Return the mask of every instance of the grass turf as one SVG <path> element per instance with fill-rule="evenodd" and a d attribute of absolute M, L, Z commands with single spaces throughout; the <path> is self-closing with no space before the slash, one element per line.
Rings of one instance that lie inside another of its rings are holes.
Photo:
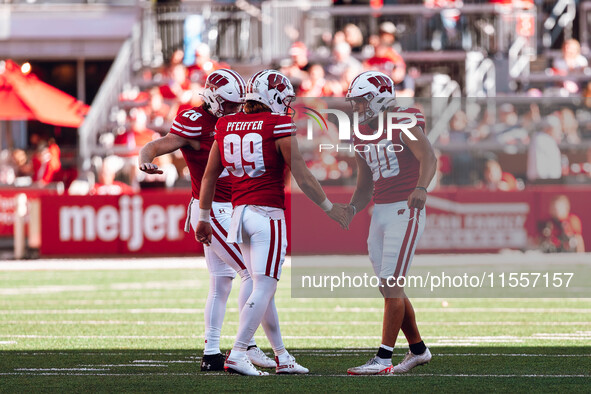
<path fill-rule="evenodd" d="M 382 308 L 380 299 L 291 299 L 289 269 L 285 269 L 278 291 L 277 302 L 286 347 L 312 372 L 307 376 L 274 376 L 255 378 L 200 373 L 199 367 L 203 338 L 203 310 L 207 289 L 207 273 L 200 269 L 160 269 L 154 270 L 56 271 L 0 272 L 0 391 L 159 391 L 373 391 L 377 390 L 430 392 L 435 391 L 591 391 L 591 299 L 448 299 L 416 299 L 414 303 L 421 331 L 434 356 L 431 363 L 404 376 L 348 377 L 345 369 L 363 363 L 373 355 L 380 341 Z M 222 333 L 222 349 L 229 349 L 236 331 L 238 315 L 235 289 L 231 296 Z M 407 347 L 402 337 L 395 350 L 395 360 L 401 359 Z M 256 337 L 261 347 L 268 350 L 269 344 L 260 329 Z"/>

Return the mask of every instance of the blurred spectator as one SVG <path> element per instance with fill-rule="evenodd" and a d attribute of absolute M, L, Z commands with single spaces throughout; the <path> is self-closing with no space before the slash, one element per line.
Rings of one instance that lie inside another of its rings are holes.
<path fill-rule="evenodd" d="M 429 21 L 429 30 L 433 32 L 431 42 L 431 48 L 436 51 L 443 50 L 462 50 L 469 51 L 472 47 L 472 41 L 468 23 L 458 8 L 444 8 Z"/>
<path fill-rule="evenodd" d="M 580 73 L 584 71 L 584 69 L 588 67 L 588 61 L 581 53 L 581 48 L 579 42 L 574 39 L 569 39 L 564 42 L 562 46 L 562 57 L 554 59 L 552 70 L 555 74 L 566 76 L 572 73 Z M 566 79 L 562 84 L 563 87 L 567 92 L 573 94 L 581 91 L 579 84 L 576 80 L 570 80 Z"/>
<path fill-rule="evenodd" d="M 488 138 L 493 139 L 501 143 L 512 144 L 518 142 L 527 143 L 529 140 L 528 132 L 522 127 L 519 121 L 519 117 L 514 106 L 508 103 L 500 105 L 498 112 L 498 121 L 490 128 L 491 134 Z"/>
<path fill-rule="evenodd" d="M 162 126 L 174 115 L 170 113 L 172 109 L 170 105 L 164 102 L 164 99 L 159 89 L 157 88 L 151 88 L 150 91 L 149 121 L 149 124 L 158 127 Z"/>
<path fill-rule="evenodd" d="M 450 158 L 447 154 L 443 156 L 447 161 L 450 168 L 448 172 L 448 180 L 455 185 L 470 185 L 480 178 L 480 174 L 475 173 L 474 165 L 474 157 L 472 153 L 469 149 L 464 149 L 453 153 Z M 463 111 L 457 111 L 449 122 L 449 131 L 441 137 L 439 141 L 441 145 L 467 146 L 471 136 L 466 113 Z"/>
<path fill-rule="evenodd" d="M 406 69 L 406 64 L 400 63 L 394 66 L 391 76 L 395 84 L 395 89 L 397 97 L 414 97 L 415 93 L 415 84 L 414 80 L 411 76 L 407 74 Z"/>
<path fill-rule="evenodd" d="M 358 60 L 351 56 L 351 48 L 349 44 L 345 42 L 342 42 L 335 45 L 333 51 L 333 56 L 331 60 L 331 64 L 328 65 L 327 70 L 330 75 L 338 79 L 342 77 L 349 68 L 354 69 L 352 70 L 358 75 L 361 71 L 361 64 Z"/>
<path fill-rule="evenodd" d="M 16 173 L 14 168 L 11 164 L 10 151 L 8 150 L 2 150 L 0 153 L 0 185 L 10 185 L 14 184 L 16 177 L 15 173 Z"/>
<path fill-rule="evenodd" d="M 53 138 L 51 138 L 46 142 L 40 142 L 37 147 L 37 150 L 32 160 L 33 168 L 33 182 L 35 182 L 41 186 L 45 186 L 55 180 L 54 178 L 61 168 L 60 149 Z"/>
<path fill-rule="evenodd" d="M 578 130 L 579 128 L 579 124 L 576 118 L 575 114 L 571 109 L 567 108 L 563 108 L 559 113 L 563 134 L 564 132 L 564 142 L 572 144 L 577 144 L 581 142 Z"/>
<path fill-rule="evenodd" d="M 588 61 L 581 53 L 581 47 L 579 43 L 576 39 L 569 39 L 564 42 L 562 48 L 562 57 L 554 59 L 553 66 L 554 71 L 561 75 L 567 75 L 571 72 L 579 72 L 584 70 L 588 65 Z"/>
<path fill-rule="evenodd" d="M 370 44 L 374 47 L 374 52 L 373 56 L 366 60 L 363 67 L 366 69 L 379 71 L 390 75 L 395 67 L 405 64 L 401 55 L 390 47 L 389 47 L 382 42 L 378 36 L 370 36 Z"/>
<path fill-rule="evenodd" d="M 186 68 L 183 64 L 179 64 L 172 67 L 170 78 L 167 84 L 160 86 L 160 91 L 163 97 L 164 98 L 170 100 L 176 100 L 182 103 L 189 101 L 192 94 L 191 90 L 190 81 L 187 77 L 187 72 Z"/>
<path fill-rule="evenodd" d="M 501 166 L 498 161 L 490 159 L 486 162 L 483 175 L 483 183 L 482 187 L 488 190 L 495 191 L 513 191 L 518 190 L 516 178 L 511 173 L 503 172 Z"/>
<path fill-rule="evenodd" d="M 591 108 L 591 81 L 589 82 L 588 82 L 584 90 L 583 91 L 582 97 L 584 98 L 584 104 L 587 108 Z"/>
<path fill-rule="evenodd" d="M 160 135 L 147 127 L 147 116 L 143 108 L 133 108 L 130 112 L 130 117 L 133 123 L 130 129 L 125 130 L 125 132 L 115 137 L 114 145 L 118 150 L 118 155 L 126 157 L 135 156 L 138 154 L 141 147 L 151 141 L 160 137 Z"/>
<path fill-rule="evenodd" d="M 401 52 L 400 45 L 396 41 L 395 35 L 397 31 L 396 26 L 391 21 L 387 21 L 379 24 L 379 37 L 381 44 L 389 48 L 397 53 Z"/>
<path fill-rule="evenodd" d="M 582 223 L 579 217 L 570 212 L 570 202 L 567 196 L 563 195 L 558 195 L 552 199 L 549 209 L 550 220 L 540 224 L 541 242 L 540 248 L 545 252 L 572 252 L 585 253 L 584 241 L 582 235 Z"/>
<path fill-rule="evenodd" d="M 309 70 L 308 78 L 304 79 L 301 84 L 300 89 L 300 95 L 304 97 L 321 97 L 326 95 L 324 90 L 326 83 L 324 70 L 322 66 L 318 64 L 312 64 Z"/>
<path fill-rule="evenodd" d="M 561 153 L 558 144 L 562 138 L 562 133 L 560 119 L 552 115 L 546 117 L 541 125 L 542 131 L 536 133 L 533 138 L 528 148 L 527 177 L 531 181 L 550 179 L 560 179 L 562 172 Z"/>
<path fill-rule="evenodd" d="M 344 34 L 344 39 L 349 45 L 353 53 L 360 53 L 363 49 L 363 36 L 361 31 L 357 25 L 351 24 L 346 24 L 343 30 Z"/>
<path fill-rule="evenodd" d="M 286 63 L 281 65 L 280 71 L 291 80 L 292 84 L 297 85 L 301 84 L 307 77 L 307 73 L 311 66 L 309 61 L 307 48 L 303 42 L 294 42 L 289 51 L 290 59 L 288 59 Z"/>
<path fill-rule="evenodd" d="M 292 62 L 292 66 L 295 67 L 301 71 L 309 71 L 310 65 L 308 55 L 308 50 L 306 46 L 303 42 L 296 42 L 290 47 L 289 54 Z"/>
<path fill-rule="evenodd" d="M 113 156 L 108 156 L 102 160 L 102 163 L 97 175 L 97 180 L 89 192 L 90 195 L 116 195 L 133 193 L 133 188 L 125 183 L 115 180 L 118 171 L 122 169 L 124 165 L 124 161 L 121 157 Z"/>
<path fill-rule="evenodd" d="M 33 167 L 31 162 L 27 154 L 24 150 L 20 149 L 15 149 L 12 153 L 12 161 L 15 171 L 15 175 L 17 178 L 22 177 L 31 177 L 33 173 Z"/>
<path fill-rule="evenodd" d="M 187 74 L 190 81 L 199 83 L 199 84 L 203 85 L 209 75 L 214 71 L 223 68 L 229 68 L 228 64 L 215 61 L 211 57 L 210 49 L 208 45 L 203 43 L 196 47 L 195 52 L 195 63 L 187 68 Z"/>

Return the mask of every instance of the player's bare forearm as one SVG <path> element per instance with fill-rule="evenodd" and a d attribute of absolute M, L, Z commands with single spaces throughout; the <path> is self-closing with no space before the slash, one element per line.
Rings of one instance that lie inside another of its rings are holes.
<path fill-rule="evenodd" d="M 356 154 L 356 160 L 358 168 L 357 181 L 356 188 L 349 204 L 355 207 L 355 212 L 359 212 L 367 206 L 371 200 L 373 193 L 373 179 L 371 170 L 365 161 Z"/>
<path fill-rule="evenodd" d="M 222 164 L 217 142 L 214 142 L 211 149 L 204 175 L 202 179 L 199 200 L 199 205 L 201 209 L 209 210 L 211 207 L 215 191 L 215 186 L 218 179 L 224 168 Z"/>
<path fill-rule="evenodd" d="M 429 141 L 420 128 L 416 127 L 410 130 L 417 139 L 416 141 L 412 141 L 409 139 L 402 137 L 405 143 L 420 163 L 419 172 L 419 176 L 415 190 L 409 195 L 408 202 L 409 208 L 423 209 L 427 198 L 427 193 L 426 189 L 432 180 L 436 172 L 437 162 L 433 149 Z"/>
<path fill-rule="evenodd" d="M 174 151 L 188 144 L 186 139 L 173 134 L 167 134 L 166 136 L 150 142 L 140 149 L 138 163 L 140 170 L 150 173 L 162 173 L 157 166 L 150 163 L 157 157 Z"/>

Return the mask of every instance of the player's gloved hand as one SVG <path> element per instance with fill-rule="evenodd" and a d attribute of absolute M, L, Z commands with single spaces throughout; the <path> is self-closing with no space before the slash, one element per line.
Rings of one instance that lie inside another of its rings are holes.
<path fill-rule="evenodd" d="M 198 242 L 203 243 L 203 244 L 208 246 L 211 244 L 212 234 L 212 229 L 210 223 L 201 221 L 199 221 L 195 230 L 195 238 Z"/>
<path fill-rule="evenodd" d="M 413 192 L 409 195 L 408 202 L 408 207 L 411 208 L 416 208 L 420 210 L 424 208 L 427 197 L 427 192 L 422 188 L 417 188 L 413 190 Z"/>
<path fill-rule="evenodd" d="M 149 174 L 163 174 L 163 171 L 159 169 L 159 168 L 156 164 L 150 163 L 141 163 L 139 167 L 140 170 Z"/>
<path fill-rule="evenodd" d="M 347 205 L 338 203 L 334 203 L 331 210 L 327 212 L 328 216 L 339 223 L 343 229 L 348 230 L 348 226 L 349 222 L 347 211 L 349 207 Z"/>

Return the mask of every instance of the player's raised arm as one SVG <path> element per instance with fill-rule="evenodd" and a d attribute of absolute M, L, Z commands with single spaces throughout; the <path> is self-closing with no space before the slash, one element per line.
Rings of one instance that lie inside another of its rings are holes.
<path fill-rule="evenodd" d="M 437 162 L 436 156 L 430 143 L 423 131 L 417 126 L 409 130 L 418 140 L 412 141 L 401 132 L 401 139 L 420 163 L 419 176 L 416 187 L 410 195 L 408 199 L 408 204 L 409 208 L 413 208 L 422 209 L 425 204 L 427 196 L 427 189 L 436 172 Z"/>
<path fill-rule="evenodd" d="M 199 198 L 199 205 L 200 209 L 199 218 L 199 222 L 195 230 L 195 236 L 196 240 L 207 245 L 211 244 L 212 231 L 210 223 L 210 212 L 215 191 L 216 182 L 224 169 L 221 159 L 217 141 L 214 141 L 210 151 L 210 153 L 204 175 L 202 179 L 201 188 Z"/>
<path fill-rule="evenodd" d="M 181 137 L 175 134 L 170 133 L 165 136 L 156 140 L 150 142 L 143 147 L 141 149 L 139 153 L 139 168 L 140 170 L 150 174 L 161 174 L 164 172 L 159 169 L 157 165 L 152 163 L 155 158 L 162 155 L 170 153 L 187 145 L 191 145 L 194 149 L 199 149 L 199 142 L 190 140 Z"/>
<path fill-rule="evenodd" d="M 309 170 L 301 155 L 295 138 L 289 136 L 276 140 L 277 146 L 282 155 L 299 187 L 314 203 L 318 205 L 334 220 L 338 222 L 343 229 L 348 229 L 348 221 L 347 217 L 346 206 L 342 204 L 334 204 L 330 202 L 318 181 Z"/>

